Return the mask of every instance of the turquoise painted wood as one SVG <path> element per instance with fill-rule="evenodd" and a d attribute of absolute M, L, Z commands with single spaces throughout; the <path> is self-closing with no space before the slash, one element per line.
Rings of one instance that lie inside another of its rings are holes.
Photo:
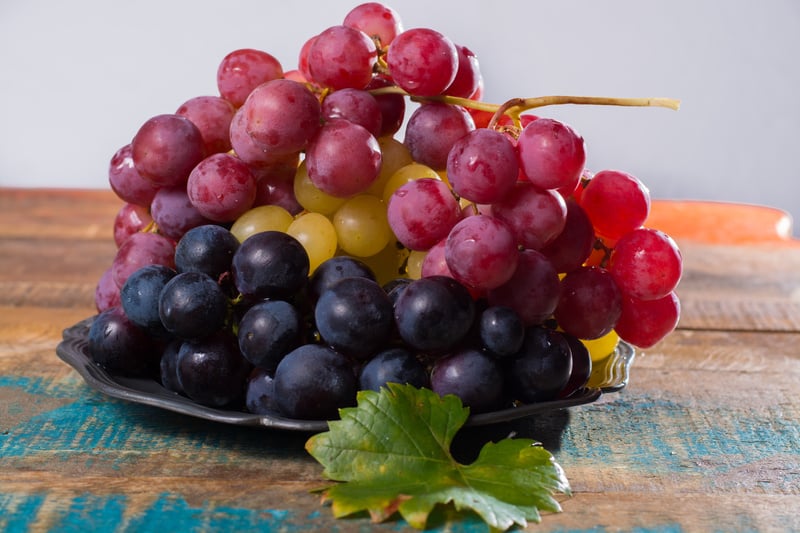
<path fill-rule="evenodd" d="M 399 518 L 376 526 L 365 515 L 337 521 L 312 491 L 325 484 L 320 467 L 303 449 L 306 434 L 227 426 L 109 398 L 91 389 L 54 354 L 62 329 L 92 314 L 93 285 L 115 252 L 106 232 L 119 204 L 105 192 L 13 191 L 0 189 L 0 532 L 53 531 L 411 531 Z M 536 438 L 554 453 L 572 483 L 573 497 L 562 499 L 563 513 L 545 515 L 541 524 L 528 526 L 531 531 L 590 532 L 800 531 L 800 331 L 793 311 L 800 288 L 799 251 L 685 244 L 687 270 L 679 292 L 686 305 L 680 329 L 657 346 L 637 355 L 627 389 L 603 396 L 599 402 L 497 426 L 463 431 L 453 451 L 466 462 L 484 441 L 512 435 Z M 442 509 L 431 519 L 429 531 L 488 532 L 478 518 Z"/>

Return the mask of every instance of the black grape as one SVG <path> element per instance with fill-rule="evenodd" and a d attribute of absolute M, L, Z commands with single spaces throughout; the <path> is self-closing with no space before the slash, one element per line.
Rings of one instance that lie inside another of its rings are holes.
<path fill-rule="evenodd" d="M 309 296 L 314 300 L 318 299 L 320 295 L 334 283 L 341 279 L 351 277 L 361 277 L 376 281 L 376 276 L 370 267 L 360 260 L 349 256 L 336 256 L 321 263 L 313 273 L 309 280 Z"/>
<path fill-rule="evenodd" d="M 245 398 L 245 407 L 247 411 L 256 414 L 263 414 L 274 415 L 279 412 L 274 390 L 274 377 L 270 372 L 262 368 L 254 368 L 247 379 Z"/>
<path fill-rule="evenodd" d="M 238 343 L 243 356 L 256 366 L 273 371 L 284 356 L 300 344 L 302 318 L 294 306 L 287 302 L 280 300 L 270 300 L 256 303 L 246 311 L 239 323 L 238 334 Z"/>
<path fill-rule="evenodd" d="M 187 231 L 176 245 L 175 258 L 176 269 L 180 272 L 198 272 L 206 274 L 217 281 L 223 273 L 230 271 L 232 259 L 240 243 L 230 231 L 220 225 L 208 224 L 193 228 Z"/>
<path fill-rule="evenodd" d="M 186 395 L 196 403 L 214 407 L 222 407 L 234 405 L 241 401 L 244 395 L 246 379 L 252 367 L 242 356 L 238 349 L 235 337 L 223 330 L 209 337 L 195 341 L 186 341 L 181 345 L 178 356 L 177 374 L 180 385 Z"/>
<path fill-rule="evenodd" d="M 194 272 L 185 272 L 176 275 L 165 285 L 160 294 L 158 304 L 160 318 L 167 331 L 182 339 L 198 339 L 214 333 L 222 327 L 226 318 L 228 309 L 228 300 L 217 282 L 205 274 Z"/>
<path fill-rule="evenodd" d="M 570 376 L 568 381 L 564 388 L 559 392 L 558 397 L 563 398 L 569 396 L 586 385 L 591 375 L 592 369 L 592 361 L 589 351 L 580 339 L 571 335 L 563 334 L 570 347 L 572 359 L 572 366 Z"/>
<path fill-rule="evenodd" d="M 177 368 L 179 351 L 183 341 L 176 339 L 168 343 L 161 354 L 160 363 L 160 380 L 165 389 L 178 393 L 184 393 L 178 378 Z"/>
<path fill-rule="evenodd" d="M 127 375 L 141 376 L 153 373 L 157 367 L 159 354 L 152 340 L 146 332 L 131 321 L 120 306 L 114 306 L 100 313 L 95 317 L 90 327 L 88 335 L 88 354 L 94 362 L 112 372 Z"/>
<path fill-rule="evenodd" d="M 480 340 L 488 352 L 500 358 L 508 356 L 518 352 L 522 345 L 525 333 L 525 329 L 521 319 L 517 313 L 509 307 L 501 306 L 490 306 L 481 313 L 478 322 L 478 329 Z"/>
<path fill-rule="evenodd" d="M 503 399 L 504 385 L 503 373 L 495 360 L 477 349 L 467 348 L 437 359 L 431 371 L 431 389 L 439 395 L 453 394 L 459 397 L 464 405 L 470 408 L 472 413 L 485 412 L 497 408 Z"/>
<path fill-rule="evenodd" d="M 505 375 L 510 391 L 515 398 L 527 403 L 553 399 L 566 385 L 572 371 L 572 356 L 569 344 L 565 337 L 559 332 L 542 327 L 535 326 L 527 329 L 522 347 L 519 352 L 509 358 Z"/>
<path fill-rule="evenodd" d="M 285 298 L 294 295 L 307 284 L 310 264 L 308 254 L 298 240 L 288 234 L 278 231 L 264 231 L 250 236 L 240 245 L 233 257 L 232 266 L 233 279 L 237 290 L 245 297 L 253 299 L 264 298 Z"/>
<path fill-rule="evenodd" d="M 418 388 L 429 387 L 429 379 L 426 369 L 411 352 L 403 348 L 390 348 L 378 353 L 363 366 L 359 375 L 359 389 L 378 391 L 388 383 L 410 384 Z"/>
<path fill-rule="evenodd" d="M 167 333 L 161 321 L 158 304 L 160 291 L 176 274 L 175 270 L 167 266 L 154 264 L 140 268 L 128 277 L 120 291 L 121 305 L 130 320 L 147 331 L 151 336 L 166 337 Z"/>

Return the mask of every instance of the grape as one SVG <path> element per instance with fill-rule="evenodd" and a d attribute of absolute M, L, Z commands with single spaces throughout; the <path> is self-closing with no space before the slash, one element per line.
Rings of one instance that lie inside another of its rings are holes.
<path fill-rule="evenodd" d="M 385 183 L 381 195 L 384 201 L 388 204 L 393 193 L 402 186 L 412 181 L 424 178 L 428 178 L 441 181 L 440 175 L 434 170 L 428 166 L 413 162 L 413 161 L 396 169 L 391 175 Z"/>
<path fill-rule="evenodd" d="M 126 239 L 132 235 L 146 229 L 153 221 L 148 208 L 136 204 L 126 203 L 120 209 L 114 219 L 113 231 L 114 241 L 118 249 Z"/>
<path fill-rule="evenodd" d="M 649 192 L 642 182 L 632 175 L 617 170 L 604 170 L 596 173 L 588 183 L 582 193 L 580 202 L 590 219 L 597 233 L 612 240 L 618 239 L 627 233 L 640 227 L 646 221 L 650 208 L 650 199 Z"/>
<path fill-rule="evenodd" d="M 325 215 L 332 215 L 347 199 L 334 196 L 323 191 L 312 182 L 308 175 L 306 161 L 303 161 L 298 167 L 293 184 L 293 191 L 298 202 L 302 207 L 308 211 L 315 212 Z"/>
<path fill-rule="evenodd" d="M 409 276 L 407 267 L 410 260 L 410 251 L 392 237 L 383 250 L 372 256 L 361 258 L 374 274 L 377 282 L 383 284 L 399 276 Z"/>
<path fill-rule="evenodd" d="M 581 266 L 588 258 L 592 251 L 595 240 L 594 227 L 585 212 L 575 199 L 571 198 L 566 200 L 566 214 L 564 228 L 557 236 L 540 250 L 550 260 L 557 271 L 564 273 L 569 272 Z"/>
<path fill-rule="evenodd" d="M 252 207 L 256 194 L 256 181 L 247 164 L 236 157 L 226 153 L 218 153 L 210 156 L 203 160 L 193 169 L 188 178 L 187 189 L 188 195 L 192 203 L 202 215 L 211 220 L 218 222 L 226 222 L 234 220 Z"/>
<path fill-rule="evenodd" d="M 205 156 L 204 145 L 201 132 L 187 117 L 174 114 L 161 114 L 148 119 L 136 133 L 131 144 L 131 152 L 135 168 L 138 173 L 159 186 L 179 186 L 185 183 L 191 171 Z"/>
<path fill-rule="evenodd" d="M 505 371 L 505 378 L 513 397 L 527 403 L 550 400 L 555 398 L 568 382 L 572 371 L 572 356 L 569 343 L 561 333 L 541 327 L 531 327 L 526 330 L 522 349 L 508 361 Z"/>
<path fill-rule="evenodd" d="M 362 277 L 342 278 L 320 294 L 314 309 L 314 317 L 317 328 L 324 341 L 339 352 L 364 360 L 370 358 L 386 341 L 393 329 L 393 311 L 391 302 L 385 292 L 375 281 Z"/>
<path fill-rule="evenodd" d="M 416 280 L 407 285 L 398 297 L 394 307 L 395 320 L 399 335 L 405 343 L 414 349 L 430 353 L 442 353 L 456 346 L 466 335 L 470 329 L 475 316 L 475 304 L 469 292 L 464 286 L 451 278 L 440 276 L 434 276 Z"/>
<path fill-rule="evenodd" d="M 338 197 L 348 197 L 364 192 L 377 178 L 381 165 L 381 156 L 380 147 L 376 139 L 363 126 L 341 119 L 334 119 L 327 122 L 309 145 L 305 159 L 308 177 L 315 186 L 328 194 Z"/>
<path fill-rule="evenodd" d="M 300 345 L 302 317 L 294 306 L 287 302 L 280 300 L 267 300 L 254 305 L 247 310 L 239 322 L 238 335 L 238 345 L 243 356 L 255 366 L 273 372 L 282 358 L 288 353 Z"/>
<path fill-rule="evenodd" d="M 384 196 L 384 192 L 389 181 L 397 171 L 405 166 L 414 163 L 409 151 L 401 142 L 391 137 L 378 138 L 378 142 L 381 152 L 381 168 L 377 178 L 373 182 L 367 190 L 366 193 L 383 199 L 388 205 L 388 197 Z"/>
<path fill-rule="evenodd" d="M 272 180 L 267 177 L 258 179 L 257 172 L 253 172 L 257 176 L 256 196 L 252 207 L 267 206 L 271 206 L 280 207 L 293 216 L 302 212 L 303 208 L 297 200 L 294 191 L 294 176 L 297 168 L 291 168 L 291 177 L 287 180 Z"/>
<path fill-rule="evenodd" d="M 540 118 L 529 123 L 522 131 L 517 142 L 520 164 L 522 170 L 528 180 L 539 188 L 548 189 L 555 189 L 559 188 L 574 189 L 579 182 L 586 158 L 584 139 L 568 125 L 554 119 Z"/>
<path fill-rule="evenodd" d="M 442 396 L 449 394 L 453 394 L 459 397 L 464 405 L 469 408 L 472 413 L 477 413 L 490 411 L 498 407 L 503 397 L 503 375 L 497 364 L 492 358 L 473 348 L 467 348 L 437 359 L 431 371 L 430 381 L 432 390 Z"/>
<path fill-rule="evenodd" d="M 333 257 L 337 249 L 338 242 L 336 229 L 330 219 L 320 213 L 308 212 L 297 217 L 286 229 L 286 233 L 297 239 L 303 246 L 309 257 L 309 272 L 313 273 L 323 262 Z"/>
<path fill-rule="evenodd" d="M 369 93 L 363 90 L 347 88 L 332 92 L 326 96 L 322 103 L 322 115 L 325 120 L 337 118 L 345 119 L 360 125 L 377 138 L 381 134 L 382 122 L 382 116 L 380 108 L 374 97 Z"/>
<path fill-rule="evenodd" d="M 211 221 L 202 214 L 192 202 L 188 195 L 185 186 L 167 187 L 159 189 L 151 205 L 150 211 L 160 233 L 173 240 L 177 241 L 189 230 L 195 227 L 211 223 Z"/>
<path fill-rule="evenodd" d="M 413 112 L 406 125 L 404 142 L 416 162 L 426 165 L 436 170 L 442 170 L 446 168 L 448 155 L 456 141 L 476 128 L 471 117 L 462 107 L 441 103 L 427 103 L 420 106 Z"/>
<path fill-rule="evenodd" d="M 162 386 L 168 390 L 180 394 L 184 394 L 183 389 L 179 381 L 178 374 L 178 358 L 183 341 L 178 339 L 174 339 L 167 343 L 162 352 L 159 363 L 159 376 Z"/>
<path fill-rule="evenodd" d="M 610 257 L 609 270 L 615 281 L 624 295 L 639 299 L 646 300 L 662 298 L 674 290 L 680 280 L 682 272 L 682 256 L 675 241 L 664 232 L 652 229 L 642 228 L 628 233 L 619 239 Z"/>
<path fill-rule="evenodd" d="M 217 74 L 217 86 L 221 96 L 237 108 L 242 106 L 250 92 L 258 86 L 269 81 L 283 77 L 282 66 L 276 58 L 264 51 L 246 48 L 232 51 L 223 58 L 218 67 Z"/>
<path fill-rule="evenodd" d="M 159 296 L 162 289 L 177 274 L 174 269 L 161 265 L 148 265 L 136 271 L 128 277 L 120 292 L 121 305 L 125 313 L 132 322 L 144 330 L 152 337 L 166 337 L 166 331 L 161 321 L 159 313 Z"/>
<path fill-rule="evenodd" d="M 461 208 L 445 182 L 429 178 L 423 178 L 408 182 L 396 190 L 390 198 L 387 213 L 388 222 L 395 236 L 406 247 L 412 250 L 426 250 L 446 237 L 461 218 Z"/>
<path fill-rule="evenodd" d="M 109 183 L 111 188 L 118 197 L 128 203 L 145 207 L 149 206 L 159 186 L 150 180 L 143 178 L 135 168 L 133 161 L 131 144 L 127 144 L 119 149 L 112 157 L 109 164 Z"/>
<path fill-rule="evenodd" d="M 445 255 L 446 237 L 429 248 L 421 265 L 421 277 L 427 277 L 441 275 L 453 278 L 452 273 L 447 265 Z"/>
<path fill-rule="evenodd" d="M 507 224 L 511 229 L 518 243 L 525 248 L 539 250 L 555 240 L 558 235 L 564 230 L 566 223 L 567 207 L 563 197 L 554 190 L 540 189 L 528 182 L 520 182 L 513 186 L 512 192 L 492 205 L 491 210 L 492 215 Z"/>
<path fill-rule="evenodd" d="M 403 29 L 401 19 L 395 10 L 378 2 L 368 2 L 359 5 L 349 11 L 344 19 L 343 25 L 359 30 L 379 42 L 380 47 L 386 48 Z"/>
<path fill-rule="evenodd" d="M 132 234 L 119 248 L 111 265 L 113 279 L 117 286 L 121 288 L 129 276 L 141 267 L 156 263 L 174 268 L 174 255 L 175 247 L 172 241 L 159 234 L 146 232 Z"/>
<path fill-rule="evenodd" d="M 422 277 L 421 271 L 422 269 L 422 265 L 427 254 L 427 252 L 422 251 L 412 250 L 408 255 L 406 263 L 406 272 L 409 278 L 414 279 L 418 279 Z"/>
<path fill-rule="evenodd" d="M 481 342 L 489 353 L 499 358 L 510 356 L 519 351 L 524 340 L 525 328 L 520 317 L 513 309 L 503 306 L 490 306 L 481 312 L 478 321 L 478 331 Z"/>
<path fill-rule="evenodd" d="M 109 308 L 121 305 L 120 293 L 120 289 L 115 283 L 112 274 L 112 270 L 109 266 L 103 273 L 99 279 L 95 289 L 95 295 L 94 299 L 96 309 L 98 313 L 102 312 Z"/>
<path fill-rule="evenodd" d="M 603 336 L 612 330 L 621 314 L 622 296 L 612 276 L 606 270 L 596 266 L 589 266 L 576 269 L 568 273 L 561 281 L 561 294 L 554 315 L 559 325 L 565 332 L 582 339 L 595 339 Z"/>
<path fill-rule="evenodd" d="M 569 396 L 586 385 L 591 375 L 592 369 L 592 360 L 588 349 L 579 339 L 571 335 L 564 335 L 569 345 L 572 358 L 572 367 L 569 379 L 567 383 L 559 393 L 557 398 L 565 398 Z"/>
<path fill-rule="evenodd" d="M 258 86 L 250 93 L 241 109 L 243 126 L 254 142 L 272 156 L 281 156 L 296 153 L 306 148 L 309 141 L 318 131 L 321 118 L 321 109 L 318 99 L 305 85 L 291 80 L 276 79 Z"/>
<path fill-rule="evenodd" d="M 457 195 L 471 201 L 481 203 L 492 203 L 502 200 L 513 189 L 519 174 L 519 166 L 514 146 L 506 135 L 497 131 L 482 128 L 473 130 L 456 141 L 449 153 L 446 165 L 448 180 Z"/>
<path fill-rule="evenodd" d="M 501 220 L 485 215 L 477 215 L 464 218 L 454 226 L 447 238 L 445 248 L 445 257 L 447 264 L 455 279 L 471 287 L 481 290 L 491 290 L 503 285 L 513 276 L 517 266 L 519 256 L 516 241 L 510 228 Z"/>
<path fill-rule="evenodd" d="M 233 257 L 232 266 L 233 279 L 236 287 L 243 296 L 249 298 L 279 298 L 291 296 L 306 285 L 309 269 L 309 258 L 300 242 L 291 236 L 279 231 L 265 231 L 251 236 L 241 243 Z"/>
<path fill-rule="evenodd" d="M 235 337 L 223 330 L 201 340 L 183 342 L 179 351 L 177 370 L 178 379 L 184 394 L 197 403 L 213 407 L 237 406 L 243 398 L 246 380 L 252 368 L 239 352 Z"/>
<path fill-rule="evenodd" d="M 499 287 L 488 292 L 487 296 L 490 305 L 500 305 L 510 307 L 516 311 L 526 326 L 531 326 L 542 323 L 551 316 L 559 300 L 560 286 L 558 275 L 549 260 L 542 253 L 532 250 L 521 250 L 519 255 L 517 268 L 511 278 L 504 284 Z"/>
<path fill-rule="evenodd" d="M 458 60 L 458 65 L 456 75 L 453 81 L 444 92 L 448 95 L 458 97 L 469 98 L 475 93 L 479 86 L 481 81 L 481 76 L 479 64 L 477 57 L 471 50 L 464 46 L 456 45 Z"/>
<path fill-rule="evenodd" d="M 328 347 L 312 344 L 307 344 L 299 347 L 285 356 L 278 365 L 274 378 L 274 388 L 279 410 L 283 415 L 291 418 L 328 420 L 338 418 L 338 408 L 354 406 L 356 402 L 357 380 L 354 370 L 346 358 Z"/>
<path fill-rule="evenodd" d="M 378 391 L 388 383 L 409 384 L 417 388 L 430 387 L 428 375 L 425 368 L 411 352 L 403 348 L 390 348 L 378 353 L 363 366 L 359 375 L 359 389 Z"/>
<path fill-rule="evenodd" d="M 231 149 L 231 145 L 229 132 L 232 119 L 235 112 L 234 106 L 227 100 L 218 96 L 197 96 L 186 101 L 176 110 L 176 114 L 187 117 L 201 132 L 206 155 L 227 152 Z"/>
<path fill-rule="evenodd" d="M 231 122 L 230 132 L 230 137 L 232 149 L 236 156 L 254 169 L 258 169 L 282 163 L 287 160 L 294 160 L 298 157 L 299 151 L 285 154 L 277 154 L 256 142 L 250 135 L 247 130 L 247 124 L 244 118 L 244 111 L 241 107 L 235 114 Z"/>
<path fill-rule="evenodd" d="M 391 75 L 395 83 L 409 93 L 418 96 L 434 96 L 443 93 L 451 84 L 455 78 L 458 68 L 458 55 L 455 45 L 446 37 L 437 31 L 427 28 L 408 29 L 396 36 L 388 50 L 386 60 Z"/>
<path fill-rule="evenodd" d="M 176 245 L 175 258 L 175 264 L 178 272 L 197 272 L 205 274 L 211 278 L 217 280 L 225 273 L 230 271 L 232 259 L 239 246 L 239 242 L 233 234 L 223 227 L 215 225 L 202 225 L 189 230 Z"/>
<path fill-rule="evenodd" d="M 254 368 L 251 372 L 246 381 L 245 401 L 245 407 L 248 412 L 256 414 L 273 415 L 278 414 L 279 409 L 275 395 L 274 386 L 274 378 L 272 373 L 262 368 Z"/>
<path fill-rule="evenodd" d="M 612 330 L 611 332 L 597 339 L 580 339 L 581 342 L 587 349 L 593 362 L 601 361 L 609 357 L 609 355 L 613 353 L 617 347 L 620 339 L 616 331 Z"/>
<path fill-rule="evenodd" d="M 89 329 L 87 340 L 88 355 L 94 362 L 112 372 L 125 375 L 140 376 L 150 374 L 156 368 L 158 353 L 153 342 L 144 330 L 135 325 L 125 314 L 121 307 L 115 306 L 100 312 L 94 319 Z"/>
<path fill-rule="evenodd" d="M 171 278 L 163 287 L 158 297 L 158 313 L 165 329 L 178 338 L 197 340 L 212 334 L 223 326 L 228 310 L 228 302 L 224 293 L 215 280 L 205 274 L 197 272 L 182 272 Z"/>
<path fill-rule="evenodd" d="M 344 278 L 353 277 L 362 277 L 375 281 L 375 275 L 371 269 L 362 261 L 353 257 L 343 256 L 336 256 L 322 263 L 314 272 L 309 279 L 309 294 L 312 299 L 316 301 L 322 293 L 329 289 L 338 281 Z"/>
<path fill-rule="evenodd" d="M 279 231 L 286 232 L 290 225 L 294 219 L 290 213 L 282 207 L 271 205 L 255 207 L 247 211 L 238 218 L 233 224 L 230 231 L 236 238 L 239 242 L 243 242 L 251 235 L 265 231 Z"/>
<path fill-rule="evenodd" d="M 619 320 L 616 325 L 616 331 L 622 339 L 642 349 L 650 348 L 675 329 L 678 323 L 680 315 L 680 302 L 675 292 L 671 292 L 660 298 L 649 300 L 641 300 L 629 297 L 622 298 L 622 310 Z"/>
<path fill-rule="evenodd" d="M 387 219 L 387 210 L 383 201 L 374 196 L 363 194 L 348 199 L 335 213 L 333 219 L 338 245 L 344 253 L 359 257 L 367 257 L 375 255 L 385 248 L 392 238 L 392 232 Z"/>
<path fill-rule="evenodd" d="M 312 79 L 321 85 L 336 90 L 348 88 L 361 89 L 365 88 L 371 80 L 374 66 L 377 60 L 377 50 L 375 44 L 368 35 L 357 29 L 342 25 L 331 27 L 318 34 L 307 53 L 308 67 Z"/>
<path fill-rule="evenodd" d="M 373 95 L 380 109 L 382 117 L 380 137 L 384 137 L 394 135 L 401 127 L 404 119 L 406 106 L 405 99 L 402 95 L 396 94 L 382 94 L 380 95 Z M 393 85 L 393 83 L 385 77 L 380 75 L 375 75 L 366 88 L 369 90 Z"/>

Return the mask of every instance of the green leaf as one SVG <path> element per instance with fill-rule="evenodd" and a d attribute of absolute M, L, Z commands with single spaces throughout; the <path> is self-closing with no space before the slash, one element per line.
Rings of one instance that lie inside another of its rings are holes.
<path fill-rule="evenodd" d="M 560 512 L 561 508 L 553 493 L 570 494 L 570 487 L 563 471 L 549 452 L 530 439 L 506 439 L 485 445 L 474 463 L 462 465 L 451 456 L 450 447 L 454 436 L 467 420 L 470 411 L 453 395 L 442 397 L 427 389 L 418 389 L 408 385 L 390 384 L 379 392 L 359 391 L 357 407 L 341 409 L 341 420 L 329 422 L 329 431 L 312 436 L 306 443 L 306 450 L 324 466 L 324 476 L 341 483 L 326 487 L 323 500 L 332 502 L 332 513 L 338 518 L 366 510 L 376 522 L 385 520 L 397 512 L 414 528 L 423 529 L 435 505 L 452 503 L 458 511 L 472 510 L 494 529 L 505 530 L 515 525 L 524 527 L 528 520 L 541 521 L 540 511 Z"/>

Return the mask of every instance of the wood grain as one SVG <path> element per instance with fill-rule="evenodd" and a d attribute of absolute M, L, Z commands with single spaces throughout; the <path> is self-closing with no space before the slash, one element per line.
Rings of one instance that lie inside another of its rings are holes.
<path fill-rule="evenodd" d="M 109 191 L 0 190 L 0 531 L 101 530 L 106 531 L 175 530 L 274 530 L 403 531 L 411 529 L 397 520 L 373 526 L 365 516 L 336 521 L 311 490 L 325 484 L 319 465 L 303 450 L 305 434 L 226 426 L 108 398 L 86 386 L 78 375 L 56 357 L 54 350 L 63 329 L 94 313 L 94 285 L 115 254 L 109 230 L 120 203 Z M 547 516 L 530 531 L 800 531 L 800 349 L 800 251 L 790 247 L 709 245 L 681 242 L 687 268 L 678 290 L 684 307 L 679 329 L 653 348 L 637 354 L 628 387 L 593 404 L 491 427 L 461 432 L 453 450 L 467 461 L 485 440 L 514 434 L 541 440 L 565 469 L 575 494 L 562 502 L 564 513 Z M 444 509 L 429 524 L 434 531 L 487 531 L 475 517 L 455 516 Z"/>

